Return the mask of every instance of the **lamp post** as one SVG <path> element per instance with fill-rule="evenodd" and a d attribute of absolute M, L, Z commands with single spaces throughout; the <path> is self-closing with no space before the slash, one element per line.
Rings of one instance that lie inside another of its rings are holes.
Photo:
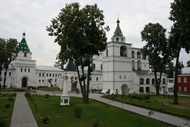
<path fill-rule="evenodd" d="M 66 73 L 65 73 L 63 87 L 63 93 L 61 97 L 61 101 L 60 105 L 64 106 L 69 105 L 70 105 L 70 97 L 68 95 L 68 77 Z"/>

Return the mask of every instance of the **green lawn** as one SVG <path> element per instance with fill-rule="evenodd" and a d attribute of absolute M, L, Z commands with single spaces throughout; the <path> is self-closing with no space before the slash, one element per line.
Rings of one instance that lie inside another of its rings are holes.
<path fill-rule="evenodd" d="M 83 104 L 82 100 L 81 98 L 71 97 L 71 104 L 70 106 L 66 106 L 64 107 L 60 106 L 60 97 L 54 96 L 50 96 L 46 98 L 45 96 L 38 96 L 40 95 L 36 96 L 27 97 L 28 100 L 35 118 L 37 122 L 39 127 L 93 127 L 92 124 L 93 120 L 95 119 L 100 122 L 98 127 L 151 127 L 167 127 L 171 126 L 142 116 L 129 112 L 120 109 L 101 103 L 91 99 L 89 104 Z M 76 106 L 81 108 L 82 110 L 81 118 L 76 118 L 74 114 L 73 110 Z M 42 116 L 47 116 L 51 119 L 50 120 L 48 124 L 43 124 L 42 121 Z"/>
<path fill-rule="evenodd" d="M 37 90 L 47 91 L 52 92 L 56 91 L 60 91 L 61 90 L 57 87 L 38 87 Z"/>
<path fill-rule="evenodd" d="M 15 93 L 13 94 L 5 93 L 7 94 L 0 93 L 0 127 L 10 127 L 10 125 L 12 114 L 13 108 L 14 106 L 14 102 L 16 94 Z"/>
<path fill-rule="evenodd" d="M 103 96 L 103 97 L 114 100 L 119 101 L 125 103 L 136 105 L 142 107 L 149 108 L 154 110 L 158 110 L 159 111 L 184 117 L 190 119 L 190 97 L 179 97 L 179 105 L 174 105 L 173 102 L 173 96 L 169 96 L 159 95 L 160 96 L 152 95 L 141 95 L 134 94 L 130 95 L 109 95 Z"/>

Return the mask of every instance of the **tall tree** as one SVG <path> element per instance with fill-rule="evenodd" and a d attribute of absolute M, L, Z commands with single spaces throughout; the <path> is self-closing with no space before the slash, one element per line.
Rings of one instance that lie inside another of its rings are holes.
<path fill-rule="evenodd" d="M 6 86 L 5 83 L 6 85 L 6 79 L 7 71 L 9 67 L 9 64 L 15 59 L 17 54 L 16 52 L 17 40 L 15 39 L 10 39 L 6 40 L 4 39 L 0 39 L 1 43 L 1 47 L 2 45 L 0 52 L 1 55 L 0 56 L 1 64 L 0 62 L 1 66 L 1 69 L 5 69 L 4 77 L 3 88 L 4 90 Z"/>
<path fill-rule="evenodd" d="M 178 104 L 177 84 L 178 80 L 177 79 L 178 70 L 179 66 L 179 55 L 182 47 L 183 48 L 185 49 L 187 53 L 189 53 L 190 47 L 190 1 L 188 0 L 174 0 L 174 1 L 171 5 L 170 17 L 169 18 L 172 22 L 173 20 L 173 26 L 172 26 L 169 38 L 170 46 L 172 49 L 171 48 L 173 58 L 176 58 L 176 64 L 175 62 L 176 68 L 175 67 L 174 85 L 174 98 L 173 102 L 174 104 Z"/>
<path fill-rule="evenodd" d="M 146 41 L 147 42 L 146 44 L 141 50 L 142 53 L 144 58 L 148 56 L 150 66 L 152 67 L 154 73 L 155 79 L 156 94 L 159 95 L 160 85 L 162 77 L 162 73 L 165 71 L 163 70 L 166 66 L 168 61 L 168 45 L 165 33 L 166 31 L 159 23 L 153 24 L 154 23 L 150 23 L 146 25 L 141 33 L 141 35 L 142 41 Z M 157 77 L 158 72 L 160 72 L 160 73 L 159 77 Z"/>
<path fill-rule="evenodd" d="M 106 40 L 107 40 L 106 35 L 106 29 L 103 27 L 105 23 L 104 22 L 104 18 L 103 11 L 99 9 L 97 5 L 96 4 L 92 5 L 87 5 L 83 8 L 80 8 L 80 7 L 79 3 L 70 3 L 72 4 L 67 4 L 61 11 L 57 17 L 52 19 L 51 22 L 52 24 L 48 27 L 47 28 L 47 32 L 48 30 L 50 36 L 54 36 L 56 37 L 54 41 L 54 42 L 59 44 L 61 47 L 61 49 L 58 55 L 57 59 L 63 64 L 70 60 L 72 60 L 75 64 L 78 75 L 79 82 L 84 103 L 88 103 L 89 97 L 89 93 L 90 77 L 91 73 L 93 70 L 92 65 L 93 59 L 93 55 L 99 55 L 99 53 L 105 50 L 107 45 Z M 86 74 L 83 67 L 87 67 L 87 72 Z"/>

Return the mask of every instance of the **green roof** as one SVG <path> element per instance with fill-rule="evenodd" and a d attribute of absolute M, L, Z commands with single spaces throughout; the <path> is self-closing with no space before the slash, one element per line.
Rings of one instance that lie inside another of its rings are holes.
<path fill-rule="evenodd" d="M 119 36 L 119 37 L 123 37 L 123 35 L 119 25 L 120 22 L 118 18 L 117 22 L 117 26 L 114 33 L 114 37 Z"/>
<path fill-rule="evenodd" d="M 30 50 L 27 44 L 25 37 L 25 33 L 23 33 L 23 37 L 17 48 L 18 53 L 20 51 L 21 51 L 29 53 L 30 51 Z"/>

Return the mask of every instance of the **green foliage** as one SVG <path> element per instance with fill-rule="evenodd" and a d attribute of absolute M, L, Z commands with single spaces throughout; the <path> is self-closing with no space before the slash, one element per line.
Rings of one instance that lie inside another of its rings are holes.
<path fill-rule="evenodd" d="M 26 92 L 25 95 L 26 97 L 30 97 L 31 96 L 30 92 Z"/>
<path fill-rule="evenodd" d="M 73 108 L 74 114 L 76 118 L 80 118 L 81 117 L 82 109 L 79 107 L 77 105 L 74 109 Z"/>
<path fill-rule="evenodd" d="M 175 78 L 174 85 L 174 104 L 178 104 L 177 84 L 177 76 L 179 69 L 179 57 L 181 49 L 182 48 L 184 48 L 188 54 L 190 50 L 190 29 L 190 1 L 188 0 L 174 0 L 173 4 L 172 2 L 171 4 L 171 8 L 169 20 L 173 21 L 173 25 L 171 29 L 170 36 L 169 34 L 169 39 L 171 50 L 171 56 L 174 58 L 176 58 L 176 62 L 175 64 L 176 66 L 175 71 L 175 75 L 174 80 Z"/>
<path fill-rule="evenodd" d="M 48 116 L 41 116 L 42 122 L 44 124 L 48 124 L 50 119 L 50 117 Z"/>
<path fill-rule="evenodd" d="M 9 104 L 8 102 L 5 106 L 5 108 L 10 108 L 11 106 L 10 102 Z"/>
<path fill-rule="evenodd" d="M 162 27 L 159 23 L 153 24 L 154 23 L 150 23 L 146 25 L 145 26 L 142 32 L 141 33 L 142 41 L 146 41 L 147 42 L 146 44 L 141 50 L 142 53 L 144 58 L 145 58 L 148 56 L 150 66 L 151 66 L 154 73 L 156 84 L 156 93 L 159 94 L 159 89 L 160 83 L 158 80 L 157 76 L 157 72 L 160 72 L 160 77 L 159 77 L 161 80 L 162 73 L 166 71 L 165 70 L 167 64 L 170 60 L 169 53 L 169 44 L 166 38 L 165 31 L 166 33 L 166 29 Z"/>
<path fill-rule="evenodd" d="M 1 108 L 0 113 L 0 127 L 9 127 L 10 125 L 12 114 L 14 102 L 15 98 L 14 99 L 15 94 L 9 93 L 3 94 L 5 93 L 0 93 L 0 110 Z M 10 101 L 9 98 L 12 98 L 13 100 L 14 101 Z M 9 108 L 6 108 L 7 105 Z"/>
<path fill-rule="evenodd" d="M 5 69 L 5 75 L 3 85 L 3 89 L 5 89 L 6 77 L 7 70 L 9 66 L 9 65 L 11 62 L 12 61 L 16 58 L 17 53 L 16 48 L 17 44 L 17 40 L 15 39 L 8 39 L 8 40 L 0 38 L 0 72 L 3 69 Z"/>
<path fill-rule="evenodd" d="M 57 59 L 56 66 L 61 67 L 67 62 L 71 59 L 73 61 L 77 69 L 78 75 L 78 77 L 82 77 L 84 77 L 85 73 L 84 72 L 84 67 L 87 66 L 88 68 L 86 81 L 87 80 L 86 84 L 85 81 L 79 79 L 79 81 L 84 102 L 88 104 L 89 88 L 89 76 L 90 76 L 93 69 L 90 67 L 93 61 L 93 56 L 95 55 L 99 55 L 99 53 L 105 50 L 107 46 L 107 43 L 106 32 L 108 29 L 104 27 L 104 18 L 103 11 L 98 8 L 97 4 L 91 5 L 86 5 L 85 7 L 81 8 L 79 4 L 80 3 L 72 3 L 70 4 L 66 4 L 65 8 L 61 9 L 61 11 L 58 16 L 52 19 L 51 22 L 52 24 L 46 29 L 49 33 L 50 36 L 55 36 L 55 38 L 54 42 L 59 44 L 61 48 L 59 54 L 57 55 Z M 82 76 L 80 76 L 79 70 L 78 67 L 81 66 L 82 74 Z M 84 86 L 84 88 L 81 87 Z"/>
<path fill-rule="evenodd" d="M 6 124 L 7 118 L 5 117 L 0 117 L 0 127 L 7 127 L 5 126 Z"/>
<path fill-rule="evenodd" d="M 95 118 L 92 122 L 92 127 L 98 127 L 99 123 L 100 122 L 96 119 Z"/>
<path fill-rule="evenodd" d="M 46 93 L 45 98 L 49 98 L 49 96 L 51 95 L 47 94 Z"/>

